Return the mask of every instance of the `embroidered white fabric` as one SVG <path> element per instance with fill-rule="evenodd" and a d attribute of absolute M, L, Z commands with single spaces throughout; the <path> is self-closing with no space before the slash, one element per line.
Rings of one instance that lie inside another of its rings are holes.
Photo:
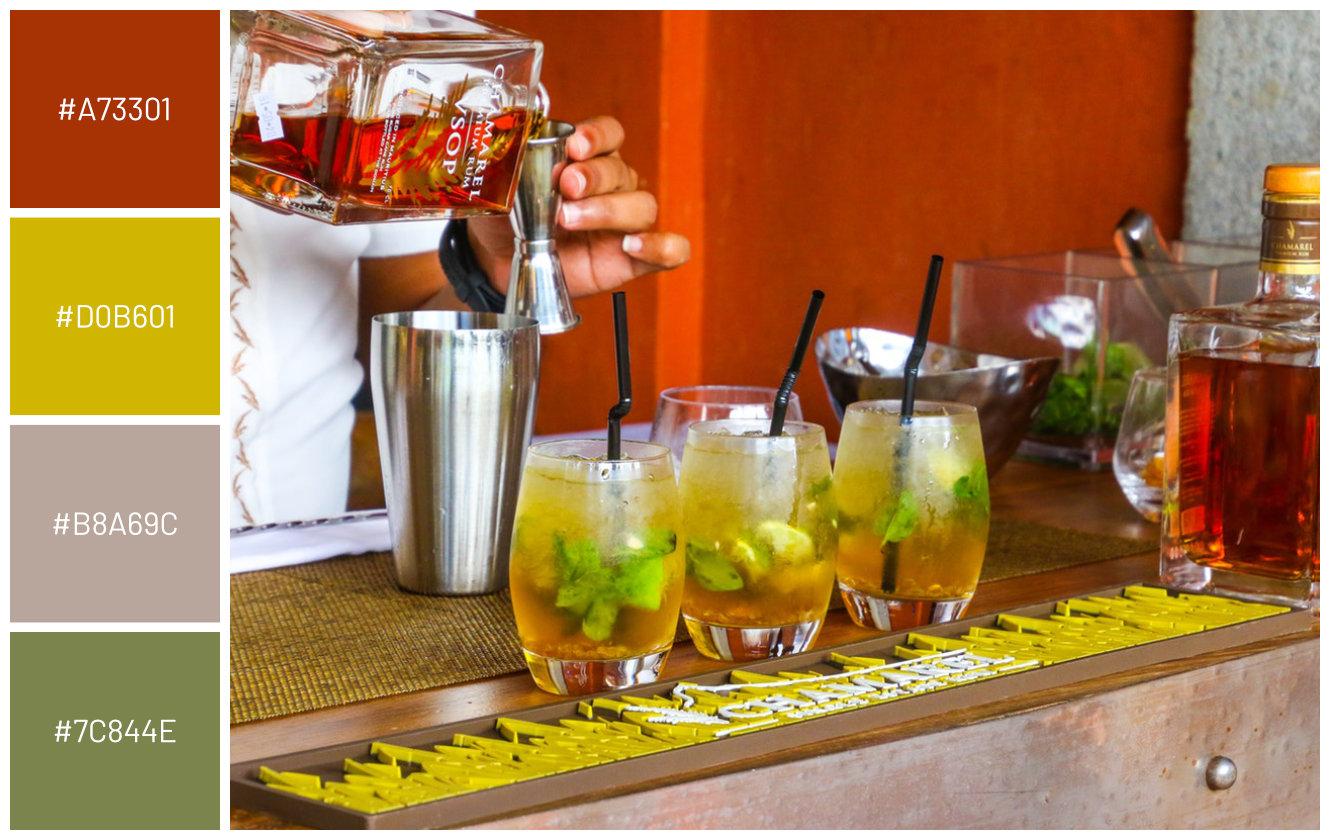
<path fill-rule="evenodd" d="M 355 414 L 350 403 L 361 383 L 362 371 L 355 358 L 359 259 L 420 253 L 435 250 L 445 222 L 400 222 L 372 225 L 332 226 L 299 216 L 276 213 L 243 198 L 231 197 L 231 365 L 230 402 L 232 429 L 230 468 L 231 526 L 237 526 L 329 516 L 345 511 L 350 469 L 350 436 Z"/>

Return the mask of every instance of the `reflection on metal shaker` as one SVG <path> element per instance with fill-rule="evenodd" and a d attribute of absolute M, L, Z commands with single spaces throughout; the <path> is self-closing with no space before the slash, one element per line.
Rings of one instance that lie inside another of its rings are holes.
<path fill-rule="evenodd" d="M 378 315 L 372 320 L 371 383 L 397 581 L 403 589 L 428 594 L 482 594 L 506 587 L 511 530 L 523 460 L 532 434 L 538 374 L 539 334 L 536 321 L 527 317 L 463 312 L 421 311 Z"/>

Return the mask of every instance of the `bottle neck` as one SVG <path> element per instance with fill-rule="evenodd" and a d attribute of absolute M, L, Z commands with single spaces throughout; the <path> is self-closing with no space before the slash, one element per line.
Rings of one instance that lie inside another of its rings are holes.
<path fill-rule="evenodd" d="M 1293 300 L 1313 302 L 1319 302 L 1319 274 L 1290 274 L 1267 271 L 1260 271 L 1257 294 L 1257 300 Z"/>
<path fill-rule="evenodd" d="M 1257 300 L 1270 300 L 1319 301 L 1319 203 L 1282 204 L 1278 207 L 1267 200 L 1263 227 Z"/>

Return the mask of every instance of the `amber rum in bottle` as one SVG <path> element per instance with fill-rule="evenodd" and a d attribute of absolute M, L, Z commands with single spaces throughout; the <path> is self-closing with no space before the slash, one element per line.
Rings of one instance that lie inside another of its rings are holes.
<path fill-rule="evenodd" d="M 1273 165 L 1266 169 L 1258 295 L 1249 303 L 1191 311 L 1171 317 L 1161 576 L 1166 584 L 1186 589 L 1239 595 L 1319 608 L 1319 165 Z"/>
<path fill-rule="evenodd" d="M 230 191 L 277 209 L 337 224 L 458 217 L 509 212 L 525 144 L 543 117 L 544 101 L 538 83 L 543 46 L 527 36 L 444 11 L 232 11 Z"/>

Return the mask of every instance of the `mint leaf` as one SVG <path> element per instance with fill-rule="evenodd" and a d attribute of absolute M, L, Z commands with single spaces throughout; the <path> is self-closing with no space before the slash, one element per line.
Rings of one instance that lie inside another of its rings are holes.
<path fill-rule="evenodd" d="M 666 528 L 649 528 L 640 533 L 629 537 L 625 546 L 615 551 L 613 558 L 619 560 L 662 557 L 674 552 L 677 544 L 677 537 L 673 530 Z"/>
<path fill-rule="evenodd" d="M 812 484 L 809 490 L 809 498 L 816 504 L 823 508 L 831 519 L 836 520 L 839 514 L 837 501 L 831 492 L 833 487 L 833 477 L 828 475 Z"/>
<path fill-rule="evenodd" d="M 686 547 L 686 555 L 687 574 L 703 587 L 711 591 L 733 591 L 743 588 L 743 580 L 730 563 L 720 552 L 695 541 L 690 540 Z"/>
<path fill-rule="evenodd" d="M 602 641 L 608 638 L 612 631 L 620 609 L 620 605 L 612 599 L 598 598 L 592 602 L 585 615 L 582 622 L 582 631 L 589 638 L 595 641 Z"/>
<path fill-rule="evenodd" d="M 615 552 L 609 563 L 604 563 L 594 542 L 588 538 L 569 543 L 561 533 L 554 534 L 554 552 L 560 584 L 556 596 L 555 605 L 581 619 L 583 633 L 595 641 L 604 641 L 612 632 L 620 609 L 625 604 L 655 611 L 661 607 L 664 582 L 664 557 L 674 551 L 677 536 L 670 529 L 652 529 Z"/>
<path fill-rule="evenodd" d="M 664 564 L 663 556 L 651 556 L 632 559 L 621 562 L 614 570 L 614 584 L 615 593 L 624 604 L 650 610 L 658 610 L 661 604 L 664 581 Z"/>
<path fill-rule="evenodd" d="M 953 485 L 953 494 L 958 502 L 967 502 L 978 503 L 984 511 L 988 512 L 989 502 L 987 475 L 985 465 L 980 463 L 973 468 L 970 474 L 958 478 Z"/>
<path fill-rule="evenodd" d="M 594 601 L 611 584 L 609 571 L 602 567 L 598 551 L 593 541 L 588 539 L 567 543 L 562 535 L 557 532 L 554 536 L 554 551 L 559 574 L 560 585 L 556 595 L 555 607 L 568 609 L 578 616 L 584 616 Z"/>
<path fill-rule="evenodd" d="M 874 533 L 883 537 L 883 545 L 889 542 L 899 542 L 910 536 L 917 527 L 919 520 L 918 502 L 911 491 L 902 491 L 895 505 L 889 505 L 880 512 L 874 521 Z"/>

